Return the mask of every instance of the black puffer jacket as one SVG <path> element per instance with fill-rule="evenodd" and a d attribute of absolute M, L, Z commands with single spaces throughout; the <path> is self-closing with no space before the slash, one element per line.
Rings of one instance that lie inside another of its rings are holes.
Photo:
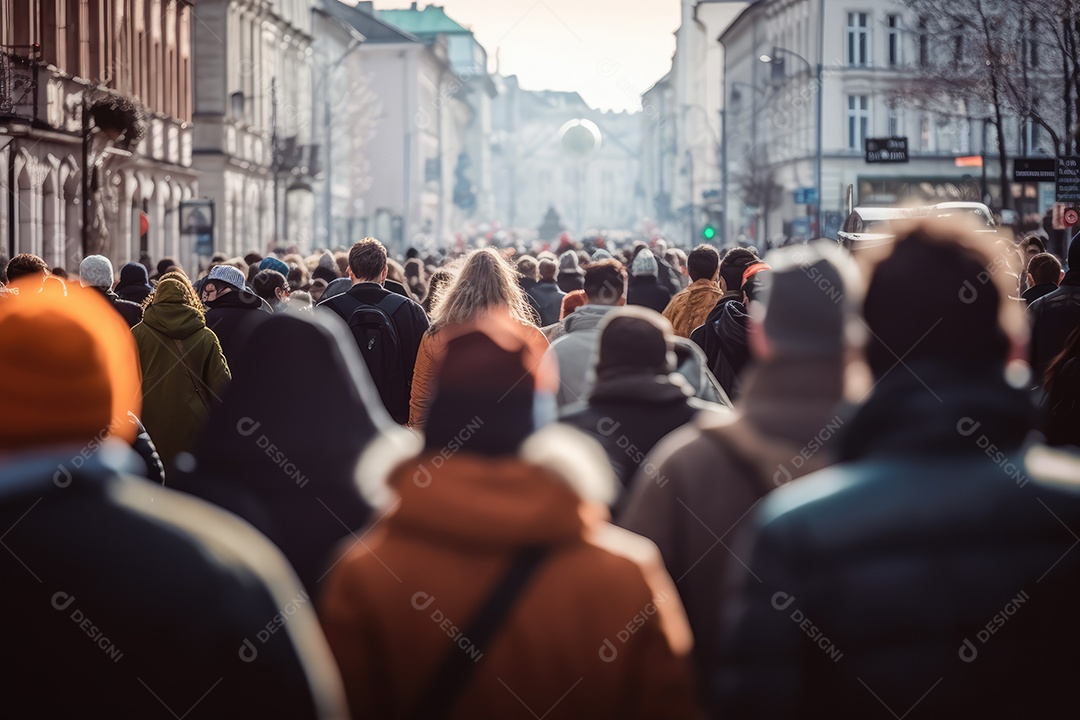
<path fill-rule="evenodd" d="M 744 305 L 735 295 L 722 297 L 707 318 L 704 324 L 691 333 L 691 339 L 704 351 L 710 370 L 733 401 L 738 398 L 740 378 L 752 359 L 747 340 L 749 316 Z"/>
<path fill-rule="evenodd" d="M 101 293 L 104 297 L 118 312 L 128 325 L 129 328 L 133 327 L 142 321 L 143 313 L 142 307 L 134 302 L 123 299 L 110 289 L 94 287 L 94 289 Z"/>
<path fill-rule="evenodd" d="M 1036 380 L 1041 383 L 1046 370 L 1055 356 L 1063 350 L 1069 334 L 1080 325 L 1080 270 L 1071 269 L 1065 276 L 1058 289 L 1032 302 L 1028 309 L 1032 330 L 1029 352 L 1030 364 Z"/>
<path fill-rule="evenodd" d="M 884 376 L 871 399 L 845 427 L 852 430 L 839 444 L 841 464 L 797 480 L 767 496 L 754 516 L 755 539 L 732 549 L 747 567 L 738 601 L 728 604 L 724 662 L 715 678 L 717 717 L 793 718 L 808 717 L 871 718 L 890 712 L 909 718 L 1055 716 L 1075 704 L 1075 679 L 1080 671 L 1080 614 L 1075 609 L 1080 590 L 1080 553 L 1073 552 L 1080 523 L 1079 463 L 1057 464 L 1058 486 L 1041 480 L 1039 455 L 1019 453 L 1032 414 L 1025 395 L 1006 386 L 1001 371 L 966 374 L 914 363 Z"/>

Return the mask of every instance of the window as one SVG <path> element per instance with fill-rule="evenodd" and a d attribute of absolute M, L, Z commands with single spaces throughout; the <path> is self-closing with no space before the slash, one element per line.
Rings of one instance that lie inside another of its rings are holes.
<path fill-rule="evenodd" d="M 903 63 L 902 29 L 902 18 L 896 14 L 891 14 L 887 16 L 888 36 L 888 65 L 895 68 Z"/>
<path fill-rule="evenodd" d="M 847 13 L 847 65 L 864 67 L 869 65 L 869 44 L 868 13 Z"/>
<path fill-rule="evenodd" d="M 933 149 L 931 146 L 931 128 L 929 118 L 924 114 L 920 120 L 920 148 L 924 151 L 929 151 Z"/>
<path fill-rule="evenodd" d="M 953 63 L 959 63 L 963 60 L 964 52 L 964 37 L 965 29 L 963 25 L 959 25 L 954 29 L 953 42 Z"/>
<path fill-rule="evenodd" d="M 869 97 L 864 95 L 849 95 L 848 100 L 848 146 L 851 151 L 863 151 L 864 141 L 868 134 L 869 118 Z"/>
<path fill-rule="evenodd" d="M 890 109 L 887 120 L 888 126 L 887 131 L 888 137 L 899 137 L 903 136 L 903 131 L 901 115 L 899 110 L 894 109 Z"/>
<path fill-rule="evenodd" d="M 1034 69 L 1039 67 L 1039 46 L 1037 33 L 1040 31 L 1037 18 L 1031 17 L 1029 20 L 1029 31 L 1023 35 L 1021 40 L 1023 56 L 1029 67 Z"/>

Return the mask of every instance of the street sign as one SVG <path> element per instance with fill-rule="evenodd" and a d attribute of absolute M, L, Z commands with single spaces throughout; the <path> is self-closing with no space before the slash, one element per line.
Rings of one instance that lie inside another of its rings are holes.
<path fill-rule="evenodd" d="M 1056 186 L 1056 198 L 1058 202 L 1080 202 L 1080 157 L 1076 156 L 1059 157 L 1057 161 Z"/>
<path fill-rule="evenodd" d="M 1015 158 L 1013 165 L 1013 181 L 1018 182 L 1054 182 L 1056 178 L 1057 162 L 1056 158 Z"/>
<path fill-rule="evenodd" d="M 892 137 L 888 138 L 866 138 L 865 143 L 865 159 L 867 163 L 905 163 L 909 162 L 907 137 Z"/>
<path fill-rule="evenodd" d="M 805 188 L 798 188 L 794 190 L 793 195 L 795 204 L 805 204 L 816 205 L 818 202 L 818 197 L 817 188 L 813 187 L 807 187 Z"/>
<path fill-rule="evenodd" d="M 1071 227 L 1080 222 L 1080 213 L 1074 208 L 1069 208 L 1064 211 L 1063 216 L 1064 225 L 1067 227 Z"/>
<path fill-rule="evenodd" d="M 809 240 L 811 231 L 811 222 L 812 218 L 808 216 L 796 216 L 792 222 L 792 237 L 797 237 Z"/>

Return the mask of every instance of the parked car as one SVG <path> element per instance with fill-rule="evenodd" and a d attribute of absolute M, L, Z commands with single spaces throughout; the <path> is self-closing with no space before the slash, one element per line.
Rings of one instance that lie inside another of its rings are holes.
<path fill-rule="evenodd" d="M 862 206 L 854 208 L 848 216 L 838 234 L 837 241 L 853 252 L 891 243 L 895 236 L 892 224 L 898 220 L 922 217 L 960 217 L 967 216 L 974 219 L 978 227 L 978 231 L 996 235 L 997 230 L 992 212 L 985 204 L 974 202 L 944 202 L 933 205 L 905 207 Z"/>

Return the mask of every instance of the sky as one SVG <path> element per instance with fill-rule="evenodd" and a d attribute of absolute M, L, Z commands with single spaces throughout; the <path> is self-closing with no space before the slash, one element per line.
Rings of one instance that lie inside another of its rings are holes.
<path fill-rule="evenodd" d="M 523 88 L 577 91 L 588 104 L 602 110 L 641 110 L 640 95 L 668 71 L 675 46 L 674 33 L 680 22 L 679 0 L 444 0 L 432 4 L 441 4 L 450 17 L 470 29 L 489 55 L 489 70 L 494 71 L 497 50 L 501 74 L 516 74 Z M 410 0 L 375 0 L 375 9 L 408 8 Z M 420 0 L 418 8 L 429 4 Z"/>

